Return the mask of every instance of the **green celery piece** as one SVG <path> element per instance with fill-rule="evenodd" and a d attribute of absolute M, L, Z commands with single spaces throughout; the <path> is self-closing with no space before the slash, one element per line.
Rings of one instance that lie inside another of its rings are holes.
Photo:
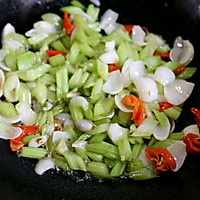
<path fill-rule="evenodd" d="M 86 89 L 87 88 L 89 88 L 95 85 L 95 81 L 96 82 L 98 78 L 98 74 L 95 72 L 94 72 L 90 74 L 83 87 Z"/>
<path fill-rule="evenodd" d="M 62 19 L 60 16 L 54 13 L 46 13 L 41 16 L 41 17 L 43 20 L 48 22 L 58 28 L 62 29 L 63 20 Z"/>
<path fill-rule="evenodd" d="M 108 65 L 100 60 L 98 58 L 96 62 L 97 62 L 97 72 L 100 77 L 105 81 L 107 81 L 108 77 Z"/>
<path fill-rule="evenodd" d="M 104 123 L 106 124 L 101 124 L 95 127 L 89 131 L 86 133 L 90 135 L 95 135 L 106 132 L 109 126 L 109 123 Z"/>
<path fill-rule="evenodd" d="M 83 5 L 80 1 L 76 0 L 72 0 L 70 3 L 72 4 L 70 5 L 74 5 L 73 6 L 81 8 L 83 10 L 87 9 L 86 8 L 85 5 Z"/>
<path fill-rule="evenodd" d="M 121 67 L 126 60 L 128 58 L 132 58 L 134 60 L 138 60 L 138 53 L 136 48 L 128 42 L 122 42 L 119 46 L 117 50 L 118 56 L 119 54 L 119 66 Z"/>
<path fill-rule="evenodd" d="M 149 45 L 147 45 L 140 51 L 139 56 L 139 60 L 143 60 L 148 57 L 152 56 L 153 52 L 152 54 L 151 46 Z"/>
<path fill-rule="evenodd" d="M 183 140 L 185 136 L 183 132 L 178 132 L 180 133 L 170 133 L 168 137 L 168 139 L 177 140 Z"/>
<path fill-rule="evenodd" d="M 154 173 L 155 167 L 153 165 L 149 165 L 145 167 L 144 167 L 141 169 L 134 171 L 129 172 L 128 176 L 130 177 L 128 178 L 131 178 L 135 180 L 145 180 L 154 178 L 158 177 L 158 173 Z"/>
<path fill-rule="evenodd" d="M 69 104 L 69 110 L 73 120 L 76 121 L 82 120 L 84 118 L 84 114 L 82 108 L 80 107 L 75 107 Z"/>
<path fill-rule="evenodd" d="M 166 53 L 170 51 L 171 50 L 168 44 L 167 45 L 166 43 L 162 45 L 157 48 L 156 51 L 160 53 Z"/>
<path fill-rule="evenodd" d="M 50 85 L 55 83 L 56 81 L 55 76 L 47 73 L 43 75 L 43 77 L 42 75 L 38 81 L 44 83 L 46 85 Z"/>
<path fill-rule="evenodd" d="M 166 63 L 165 63 L 164 67 L 165 66 L 172 70 L 173 71 L 180 67 L 181 65 L 181 64 L 177 62 L 170 61 Z"/>
<path fill-rule="evenodd" d="M 66 94 L 69 90 L 68 77 L 68 73 L 67 68 L 68 67 L 64 66 L 60 68 L 59 68 L 57 72 L 56 73 L 56 85 L 57 89 L 56 90 L 57 99 L 59 102 L 62 98 L 64 99 L 66 98 Z"/>
<path fill-rule="evenodd" d="M 163 111 L 169 118 L 176 120 L 178 119 L 181 113 L 181 111 L 177 110 L 173 107 L 171 107 Z"/>
<path fill-rule="evenodd" d="M 103 156 L 102 155 L 91 152 L 86 152 L 88 157 L 93 161 L 100 162 L 103 160 Z"/>
<path fill-rule="evenodd" d="M 28 135 L 22 138 L 22 142 L 27 145 L 31 139 L 36 138 L 41 136 L 40 133 L 33 133 L 35 134 Z"/>
<path fill-rule="evenodd" d="M 28 41 L 31 45 L 36 46 L 34 45 L 38 45 L 45 40 L 48 36 L 48 34 L 44 32 L 40 32 L 35 35 L 29 38 Z"/>
<path fill-rule="evenodd" d="M 17 112 L 14 105 L 13 104 L 9 102 L 5 102 L 0 100 L 0 114 L 5 117 L 15 117 L 17 116 Z"/>
<path fill-rule="evenodd" d="M 59 54 L 58 54 L 54 56 L 51 56 L 49 59 L 50 66 L 51 64 L 53 67 L 60 66 L 65 64 L 65 57 L 63 55 Z"/>
<path fill-rule="evenodd" d="M 102 134 L 93 135 L 89 140 L 90 143 L 100 142 L 107 138 L 107 134 L 105 133 L 100 133 Z"/>
<path fill-rule="evenodd" d="M 47 97 L 47 87 L 45 86 L 46 85 L 40 82 L 38 82 L 34 88 L 33 88 L 31 92 L 32 96 L 33 97 L 34 97 L 39 101 L 41 105 L 44 105 L 45 101 L 46 103 Z"/>
<path fill-rule="evenodd" d="M 126 127 L 128 124 L 129 126 L 131 122 L 130 118 L 131 120 L 131 115 L 133 114 L 125 112 L 124 112 L 120 110 L 119 109 L 117 121 L 119 125 L 120 124 Z"/>
<path fill-rule="evenodd" d="M 36 65 L 32 67 L 27 70 L 19 71 L 18 74 L 19 78 L 25 81 L 34 81 L 38 78 L 45 74 L 51 67 L 49 64 L 44 64 L 39 66 L 37 65 Z"/>
<path fill-rule="evenodd" d="M 26 52 L 17 56 L 17 62 L 18 70 L 26 70 L 33 66 L 34 65 L 36 60 L 35 58 L 35 54 L 33 52 L 29 51 Z"/>
<path fill-rule="evenodd" d="M 18 90 L 18 96 L 19 102 L 26 101 L 30 106 L 31 104 L 31 95 L 30 88 L 25 83 L 21 82 L 20 85 L 19 89 Z"/>
<path fill-rule="evenodd" d="M 196 67 L 186 67 L 183 71 L 176 76 L 176 78 L 181 79 L 190 79 L 195 73 L 197 69 Z"/>
<path fill-rule="evenodd" d="M 66 159 L 68 164 L 70 168 L 74 170 L 78 170 L 87 171 L 87 168 L 85 163 L 83 159 L 77 154 L 74 152 L 66 151 L 63 153 L 65 158 Z"/>
<path fill-rule="evenodd" d="M 37 159 L 41 159 L 45 157 L 47 153 L 47 150 L 43 148 L 29 147 L 22 147 L 22 149 L 20 149 L 19 154 L 21 157 L 24 157 Z"/>
<path fill-rule="evenodd" d="M 99 14 L 100 10 L 99 8 L 94 6 L 93 4 L 89 4 L 87 8 L 86 13 L 90 15 L 93 19 L 95 21 L 96 21 Z"/>
<path fill-rule="evenodd" d="M 78 83 L 81 78 L 83 74 L 83 69 L 79 68 L 81 69 L 76 70 L 75 72 L 69 80 L 69 88 L 72 89 L 77 88 L 78 87 Z"/>
<path fill-rule="evenodd" d="M 65 138 L 61 139 L 60 141 L 55 148 L 55 151 L 60 155 L 64 155 L 65 150 L 66 151 L 69 151 L 69 147 L 67 143 Z"/>
<path fill-rule="evenodd" d="M 62 40 L 57 40 L 51 43 L 51 47 L 55 50 L 63 52 L 67 52 L 66 48 L 65 47 L 61 41 Z"/>
<path fill-rule="evenodd" d="M 126 163 L 124 162 L 118 161 L 114 166 L 111 171 L 110 174 L 111 177 L 118 177 L 122 175 L 123 174 L 126 167 Z"/>
<path fill-rule="evenodd" d="M 62 12 L 66 12 L 71 15 L 72 14 L 76 14 L 84 12 L 80 7 L 72 6 L 64 6 L 66 7 L 61 7 L 60 10 Z"/>
<path fill-rule="evenodd" d="M 11 69 L 12 71 L 16 71 L 17 69 L 17 64 L 16 51 L 13 49 L 9 49 L 9 54 L 6 55 L 4 61 L 7 67 Z"/>
<path fill-rule="evenodd" d="M 60 39 L 66 50 L 69 50 L 71 46 L 70 39 L 70 37 L 66 35 L 60 38 Z"/>
<path fill-rule="evenodd" d="M 25 47 L 29 46 L 29 43 L 27 39 L 24 35 L 17 33 L 11 33 L 7 35 L 6 34 L 5 40 L 11 41 L 14 40 L 12 41 L 17 41 L 24 45 Z"/>
<path fill-rule="evenodd" d="M 142 160 L 134 159 L 133 159 L 129 161 L 128 164 L 128 168 L 129 172 L 133 172 L 139 170 L 143 168 L 143 164 Z"/>
<path fill-rule="evenodd" d="M 127 161 L 131 159 L 132 157 L 131 151 L 131 147 L 129 142 L 128 137 L 126 133 L 123 133 L 122 136 L 123 137 L 119 139 L 118 143 L 118 147 L 121 160 L 122 161 Z"/>
<path fill-rule="evenodd" d="M 121 43 L 124 42 L 131 42 L 131 38 L 127 35 L 125 31 L 120 28 L 115 29 L 108 37 L 107 35 L 106 41 L 110 41 L 114 40 L 116 45 L 116 48 L 118 48 Z"/>
<path fill-rule="evenodd" d="M 155 144 L 150 147 L 153 148 L 165 148 L 165 149 L 171 145 L 176 141 L 172 139 L 164 139 L 166 140 L 156 142 Z"/>
<path fill-rule="evenodd" d="M 99 154 L 101 154 L 107 158 L 113 159 L 115 160 L 119 160 L 120 158 L 119 151 L 117 147 L 107 142 L 102 141 L 100 142 L 90 143 L 86 145 L 86 150 L 89 151 Z"/>
<path fill-rule="evenodd" d="M 91 161 L 93 162 L 89 162 L 87 168 L 87 169 L 93 176 L 103 178 L 110 178 L 109 172 L 109 168 L 103 163 L 101 162 L 97 162 Z"/>
<path fill-rule="evenodd" d="M 94 109 L 94 116 L 107 116 L 112 110 L 114 108 L 115 102 L 113 97 L 109 97 L 107 98 L 103 98 L 101 99 L 95 104 Z"/>
<path fill-rule="evenodd" d="M 143 143 L 137 143 L 139 144 L 134 144 L 132 147 L 132 151 L 131 149 L 132 153 L 132 159 L 134 159 L 138 158 L 144 145 Z"/>
<path fill-rule="evenodd" d="M 147 72 L 149 73 L 153 73 L 156 69 L 157 67 L 161 65 L 163 61 L 162 61 L 160 56 L 150 56 L 143 59 L 144 64 L 147 66 Z"/>
<path fill-rule="evenodd" d="M 94 51 L 92 47 L 91 47 L 86 43 L 81 42 L 80 44 L 79 42 L 79 48 L 81 53 L 91 58 L 92 57 L 94 56 Z"/>

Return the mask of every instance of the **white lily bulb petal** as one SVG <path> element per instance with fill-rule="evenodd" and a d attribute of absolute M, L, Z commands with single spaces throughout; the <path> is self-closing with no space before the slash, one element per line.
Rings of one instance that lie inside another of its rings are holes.
<path fill-rule="evenodd" d="M 7 67 L 4 61 L 0 61 L 0 69 L 2 69 L 4 71 L 11 71 L 11 69 Z"/>
<path fill-rule="evenodd" d="M 9 23 L 7 23 L 4 27 L 2 31 L 2 44 L 6 43 L 5 42 L 5 39 L 6 35 L 10 34 L 11 33 L 15 33 L 15 29 L 14 26 L 13 26 Z"/>
<path fill-rule="evenodd" d="M 164 126 L 158 125 L 155 129 L 153 133 L 154 137 L 158 140 L 164 141 L 163 140 L 167 139 L 167 138 L 169 135 L 171 127 L 170 123 L 167 117 L 166 119 L 166 126 Z"/>
<path fill-rule="evenodd" d="M 111 50 L 113 51 L 109 51 L 102 54 L 99 58 L 100 60 L 108 64 L 118 63 L 119 61 L 119 57 L 115 50 Z"/>
<path fill-rule="evenodd" d="M 68 125 L 72 126 L 73 129 L 74 127 L 74 123 L 72 118 L 70 114 L 66 113 L 61 113 L 63 114 L 58 115 L 56 118 L 62 121 L 63 125 L 66 126 L 64 125 Z"/>
<path fill-rule="evenodd" d="M 5 77 L 4 73 L 0 68 L 0 98 L 3 94 L 3 86 L 5 81 Z"/>
<path fill-rule="evenodd" d="M 103 49 L 107 52 L 114 50 L 115 50 L 115 41 L 113 40 L 111 41 L 109 41 L 105 43 L 105 48 Z"/>
<path fill-rule="evenodd" d="M 6 77 L 3 87 L 3 90 L 4 96 L 7 98 L 5 99 L 11 102 L 14 102 L 18 101 L 18 91 L 20 86 L 20 82 L 18 76 L 16 72 L 9 72 Z"/>
<path fill-rule="evenodd" d="M 1 49 L 0 52 L 0 61 L 3 61 L 5 57 L 9 52 L 7 49 Z"/>
<path fill-rule="evenodd" d="M 72 105 L 74 107 L 81 107 L 85 110 L 87 110 L 89 102 L 88 104 L 88 102 L 84 97 L 80 96 L 76 96 L 72 97 L 70 101 L 70 105 Z"/>
<path fill-rule="evenodd" d="M 122 127 L 117 124 L 119 123 L 113 123 L 115 124 L 111 124 L 108 129 L 107 134 L 108 132 L 108 135 L 112 141 L 113 143 L 117 145 L 118 142 L 121 137 L 122 139 L 122 134 L 126 134 L 128 133 L 128 129 Z"/>
<path fill-rule="evenodd" d="M 99 6 L 101 5 L 100 0 L 90 0 L 90 3 L 91 1 L 94 5 Z"/>
<path fill-rule="evenodd" d="M 155 163 L 151 160 L 146 158 L 145 153 L 145 149 L 148 147 L 146 146 L 148 145 L 144 144 L 140 154 L 137 159 L 141 160 L 143 162 L 143 166 L 145 167 L 149 165 L 153 165 Z"/>
<path fill-rule="evenodd" d="M 164 86 L 169 84 L 173 82 L 175 79 L 175 75 L 173 71 L 167 67 L 163 66 L 156 68 L 156 70 L 154 74 L 154 80 L 158 81 L 160 84 L 164 85 Z"/>
<path fill-rule="evenodd" d="M 164 86 L 164 94 L 168 102 L 174 105 L 179 105 L 183 103 L 188 99 L 192 92 L 194 87 L 194 83 L 189 82 L 185 80 L 180 79 L 176 79 L 170 84 L 166 86 Z"/>
<path fill-rule="evenodd" d="M 19 115 L 15 117 L 5 117 L 1 115 L 0 116 L 0 121 L 10 123 L 14 124 L 12 123 L 16 123 L 21 121 L 21 117 Z"/>
<path fill-rule="evenodd" d="M 137 127 L 137 128 L 135 132 L 140 133 L 153 133 L 158 124 L 158 121 L 152 118 L 148 117 Z"/>
<path fill-rule="evenodd" d="M 23 48 L 23 44 L 19 42 L 14 40 L 9 40 L 11 41 L 6 41 L 7 47 L 8 48 L 14 49 L 15 50 L 19 50 L 22 46 Z"/>
<path fill-rule="evenodd" d="M 34 138 L 31 139 L 28 144 L 29 147 L 37 147 L 35 148 L 39 147 L 47 142 L 48 138 L 48 136 L 46 135 L 42 135 L 44 136 L 41 136 Z"/>
<path fill-rule="evenodd" d="M 195 134 L 199 136 L 199 128 L 197 124 L 192 124 L 194 125 L 190 125 L 184 128 L 182 132 L 183 132 L 185 136 L 190 133 L 191 133 Z"/>
<path fill-rule="evenodd" d="M 146 34 L 145 33 L 140 26 L 134 26 L 132 30 L 132 39 L 133 43 L 138 44 L 136 45 L 142 46 L 147 45 L 146 41 L 145 43 L 144 40 Z"/>
<path fill-rule="evenodd" d="M 100 20 L 100 28 L 103 29 L 109 24 L 117 21 L 117 19 L 119 15 L 119 14 L 110 9 L 107 9 L 103 15 L 102 16 Z"/>
<path fill-rule="evenodd" d="M 135 61 L 134 63 L 133 61 L 130 65 L 130 76 L 133 82 L 136 78 L 145 76 L 146 72 L 146 71 L 143 61 Z"/>
<path fill-rule="evenodd" d="M 10 127 L 8 126 L 0 130 L 0 138 L 3 139 L 7 140 L 14 139 L 20 136 L 22 132 L 22 129 L 19 127 Z"/>
<path fill-rule="evenodd" d="M 50 157 L 46 157 L 41 159 L 40 159 L 37 164 L 36 164 L 34 169 L 36 173 L 36 174 L 41 175 L 45 172 L 50 169 L 54 169 L 55 167 L 55 165 L 52 158 Z"/>
<path fill-rule="evenodd" d="M 157 99 L 158 95 L 158 89 L 156 84 L 155 81 L 149 78 L 145 77 L 139 77 L 134 80 L 134 83 L 139 94 L 139 98 L 143 101 L 148 102 L 150 102 Z"/>
<path fill-rule="evenodd" d="M 21 118 L 24 125 L 29 126 L 33 125 L 37 119 L 37 113 L 31 109 L 31 108 L 26 101 L 23 101 L 21 102 L 16 105 L 16 109 L 18 113 Z"/>
<path fill-rule="evenodd" d="M 121 74 L 122 72 L 123 83 L 124 87 L 129 87 L 127 86 L 131 85 L 130 72 L 130 65 L 134 62 L 133 59 L 129 58 L 130 59 L 127 59 L 124 63 L 122 67 Z"/>
<path fill-rule="evenodd" d="M 59 143 L 61 139 L 62 140 L 64 138 L 66 140 L 70 139 L 69 138 L 68 134 L 66 133 L 68 132 L 58 131 L 54 131 L 53 134 L 52 140 L 55 145 Z"/>
<path fill-rule="evenodd" d="M 93 121 L 91 120 L 85 119 L 84 119 L 74 122 L 76 128 L 81 131 L 86 132 L 91 130 L 93 126 Z"/>
<path fill-rule="evenodd" d="M 86 146 L 88 143 L 88 141 L 77 141 L 73 143 L 72 146 L 72 147 L 76 148 L 80 148 L 81 149 L 86 150 Z"/>
<path fill-rule="evenodd" d="M 167 101 L 166 97 L 162 94 L 158 94 L 158 96 L 156 100 L 159 102 L 167 102 Z"/>
<path fill-rule="evenodd" d="M 36 29 L 41 30 L 39 31 L 44 30 L 46 32 L 51 33 L 52 34 L 57 32 L 57 31 L 56 27 L 52 24 L 46 21 L 37 21 L 39 22 L 34 23 L 33 27 Z"/>
<path fill-rule="evenodd" d="M 133 112 L 133 107 L 129 107 L 122 103 L 121 101 L 124 97 L 126 95 L 115 95 L 115 103 L 119 109 L 123 111 L 124 112 Z"/>
<path fill-rule="evenodd" d="M 118 23 L 114 22 L 107 24 L 104 29 L 105 33 L 108 35 L 110 35 L 115 29 L 120 28 L 121 28 L 122 25 Z"/>
<path fill-rule="evenodd" d="M 121 74 L 119 70 L 116 70 L 108 74 L 108 79 L 103 85 L 102 90 L 106 93 L 113 95 L 117 94 L 122 91 L 123 87 L 123 79 Z"/>
<path fill-rule="evenodd" d="M 182 141 L 176 141 L 176 142 L 172 144 L 172 145 L 167 148 L 167 149 L 171 154 L 174 158 L 176 163 L 176 168 L 172 170 L 175 172 L 178 171 L 183 164 L 187 155 L 186 148 L 186 144 Z"/>

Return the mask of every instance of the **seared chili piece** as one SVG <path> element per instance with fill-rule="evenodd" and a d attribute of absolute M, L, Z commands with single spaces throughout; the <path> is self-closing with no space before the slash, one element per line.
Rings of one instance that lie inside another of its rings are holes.
<path fill-rule="evenodd" d="M 64 55 L 68 54 L 65 52 L 58 51 L 54 50 L 46 50 L 46 53 L 49 57 L 54 56 L 59 54 Z"/>
<path fill-rule="evenodd" d="M 146 158 L 156 162 L 155 174 L 156 173 L 159 171 L 166 171 L 177 168 L 176 167 L 176 164 L 175 160 L 169 151 L 163 148 L 159 148 L 155 149 L 151 148 L 146 148 L 145 153 Z"/>
<path fill-rule="evenodd" d="M 123 24 L 124 27 L 129 34 L 132 34 L 132 30 L 134 26 L 137 26 L 135 25 Z M 148 32 L 148 29 L 145 27 L 143 26 L 139 26 L 146 32 Z"/>
<path fill-rule="evenodd" d="M 162 58 L 160 59 L 166 60 L 170 60 L 169 52 L 164 53 L 160 53 L 156 51 L 155 51 L 153 55 L 159 56 Z"/>
<path fill-rule="evenodd" d="M 160 109 L 158 110 L 161 112 L 171 107 L 172 107 L 174 106 L 170 103 L 166 102 L 159 102 Z"/>
<path fill-rule="evenodd" d="M 193 107 L 192 106 L 191 111 L 195 116 L 196 123 L 197 123 L 200 128 L 200 110 L 197 109 Z"/>
<path fill-rule="evenodd" d="M 69 35 L 70 35 L 74 27 L 71 22 L 70 20 L 67 12 L 64 12 L 63 23 L 63 28 L 68 36 Z"/>
<path fill-rule="evenodd" d="M 174 69 L 174 74 L 178 75 L 178 74 L 182 72 L 186 67 L 187 66 L 183 65 L 181 66 L 175 70 Z"/>
<path fill-rule="evenodd" d="M 118 63 L 113 63 L 115 64 L 109 64 L 108 71 L 111 72 L 117 70 L 119 70 L 120 69 Z"/>
<path fill-rule="evenodd" d="M 17 151 L 21 149 L 25 144 L 22 141 L 22 139 L 26 136 L 37 132 L 39 128 L 39 126 L 16 126 L 19 127 L 22 129 L 22 132 L 20 136 L 14 139 L 10 140 L 10 147 L 12 151 Z"/>
<path fill-rule="evenodd" d="M 191 133 L 187 134 L 183 141 L 186 145 L 186 152 L 189 154 L 196 154 L 200 152 L 200 141 L 198 140 L 199 138 L 199 136 L 195 134 Z"/>

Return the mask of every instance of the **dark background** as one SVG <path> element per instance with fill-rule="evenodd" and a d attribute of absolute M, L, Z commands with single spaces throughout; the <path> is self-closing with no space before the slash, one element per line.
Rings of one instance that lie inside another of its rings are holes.
<path fill-rule="evenodd" d="M 8 141 L 0 140 L 0 200 L 36 200 L 40 199 L 44 200 L 51 199 L 59 200 L 70 199 L 152 199 L 178 199 L 176 200 L 198 199 L 200 194 L 199 186 L 200 174 L 199 170 L 200 166 L 199 160 L 200 156 L 187 156 L 186 161 L 183 166 L 177 173 L 171 172 L 163 173 L 160 178 L 144 181 L 137 181 L 124 179 L 100 182 L 96 180 L 80 181 L 78 182 L 71 177 L 58 172 L 48 171 L 45 175 L 41 176 L 36 175 L 33 169 L 36 161 L 30 159 L 18 158 L 16 154 L 10 151 Z M 118 22 L 136 24 L 147 27 L 150 32 L 160 34 L 172 46 L 175 37 L 180 36 L 184 39 L 188 39 L 193 43 L 195 50 L 195 55 L 194 59 L 188 66 L 199 67 L 200 39 L 200 0 L 120 0 L 115 1 L 101 0 L 101 15 L 108 7 L 120 14 Z M 16 27 L 16 32 L 23 33 L 31 28 L 34 22 L 40 20 L 40 14 L 47 12 L 54 12 L 62 15 L 59 11 L 59 7 L 67 4 L 68 0 L 0 0 L 0 31 L 8 21 Z M 194 117 L 190 111 L 192 105 L 200 109 L 199 98 L 200 84 L 198 83 L 199 75 L 199 68 L 194 77 L 190 80 L 196 84 L 196 87 L 188 101 L 184 105 L 184 110 L 180 118 L 177 123 L 176 130 L 180 131 L 186 126 L 195 122 Z M 83 1 L 88 5 L 88 0 Z"/>

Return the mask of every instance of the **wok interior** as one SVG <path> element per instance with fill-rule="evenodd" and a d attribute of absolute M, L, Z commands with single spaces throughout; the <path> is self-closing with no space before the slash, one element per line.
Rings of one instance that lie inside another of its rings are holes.
<path fill-rule="evenodd" d="M 8 142 L 0 140 L 0 176 L 4 181 L 0 185 L 1 195 L 5 195 L 5 198 L 16 199 L 47 199 L 92 199 L 96 198 L 111 199 L 123 199 L 133 197 L 136 199 L 142 198 L 157 199 L 160 197 L 163 199 L 168 199 L 173 196 L 177 196 L 183 199 L 198 195 L 198 180 L 200 177 L 198 163 L 199 156 L 187 158 L 186 163 L 180 171 L 181 172 L 163 174 L 161 178 L 148 181 L 136 182 L 132 180 L 120 180 L 99 182 L 94 180 L 83 181 L 78 183 L 62 173 L 49 173 L 40 177 L 34 174 L 33 167 L 33 161 L 28 159 L 21 158 L 17 158 L 16 154 L 11 153 L 8 146 Z M 117 0 L 101 0 L 101 14 L 109 7 L 120 14 L 118 22 L 123 23 L 139 24 L 148 28 L 150 32 L 156 33 L 162 35 L 172 46 L 175 37 L 181 35 L 184 39 L 188 39 L 193 43 L 195 50 L 195 55 L 194 59 L 190 65 L 198 67 L 198 56 L 200 48 L 199 42 L 200 24 L 200 13 L 198 9 L 200 2 L 197 0 L 162 0 L 158 1 L 150 0 L 125 0 L 121 1 Z M 8 22 L 12 23 L 16 28 L 17 32 L 23 33 L 31 28 L 33 23 L 39 20 L 42 13 L 49 12 L 54 12 L 60 14 L 59 9 L 61 6 L 66 5 L 70 1 L 64 0 L 0 0 L 0 11 L 1 15 L 0 22 L 0 30 Z M 189 110 L 192 105 L 200 108 L 198 98 L 198 93 L 200 85 L 197 84 L 199 68 L 196 74 L 191 81 L 196 83 L 196 87 L 189 101 L 185 103 L 183 112 L 177 124 L 179 131 L 186 125 L 194 122 L 193 117 Z M 85 0 L 84 3 L 88 4 L 90 2 Z"/>

